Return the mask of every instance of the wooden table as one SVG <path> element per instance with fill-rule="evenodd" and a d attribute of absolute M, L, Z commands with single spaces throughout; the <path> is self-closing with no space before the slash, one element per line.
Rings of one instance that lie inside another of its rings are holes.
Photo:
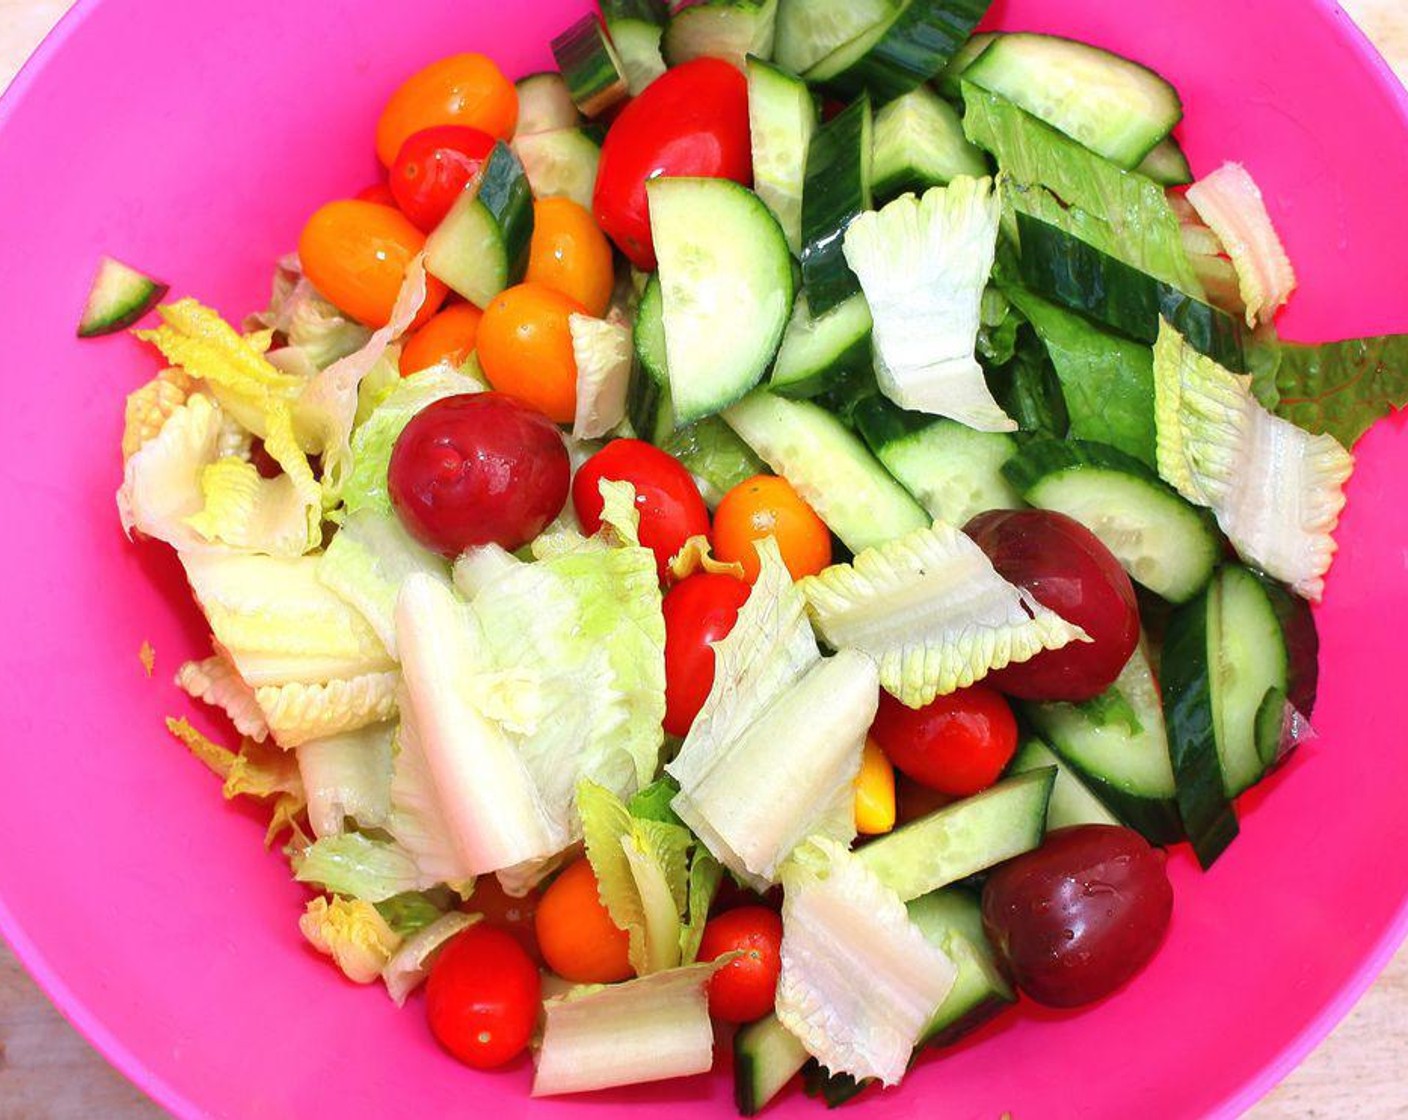
<path fill-rule="evenodd" d="M 155 1120 L 165 1114 L 116 1072 L 65 1022 L 0 941 L 0 1120 Z M 1253 1120 L 1303 1120 L 1353 1116 L 1360 1120 L 1408 1116 L 1408 947 L 1404 948 L 1347 1018 L 1286 1080 L 1248 1114 Z M 41 38 L 70 5 L 71 0 L 0 0 L 0 90 Z M 1408 83 L 1408 0 L 1343 0 L 1343 6 L 1359 21 Z"/>

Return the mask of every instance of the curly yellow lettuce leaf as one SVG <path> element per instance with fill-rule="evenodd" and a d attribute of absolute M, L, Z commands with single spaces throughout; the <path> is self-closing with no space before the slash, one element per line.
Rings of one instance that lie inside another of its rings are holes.
<path fill-rule="evenodd" d="M 401 939 L 372 904 L 359 899 L 317 897 L 309 902 L 299 922 L 299 928 L 306 940 L 321 953 L 332 958 L 344 975 L 358 984 L 369 984 L 379 979 L 401 944 Z"/>

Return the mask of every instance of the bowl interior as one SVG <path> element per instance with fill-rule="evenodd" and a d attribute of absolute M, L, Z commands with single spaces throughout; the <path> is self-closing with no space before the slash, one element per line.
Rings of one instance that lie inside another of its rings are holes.
<path fill-rule="evenodd" d="M 728 1114 L 728 1081 L 722 1076 L 580 1100 L 529 1103 L 527 1063 L 501 1076 L 473 1075 L 438 1054 L 415 1005 L 400 1014 L 381 993 L 346 985 L 303 945 L 294 926 L 304 896 L 277 856 L 261 851 L 254 815 L 220 803 L 212 778 L 163 733 L 162 716 L 188 711 L 169 678 L 206 638 L 170 554 L 123 540 L 114 511 L 123 395 L 152 374 L 154 357 L 127 336 L 79 344 L 72 333 L 98 253 L 112 253 L 237 316 L 263 303 L 271 267 L 316 205 L 373 181 L 372 127 L 379 105 L 402 76 L 450 50 L 485 50 L 516 75 L 549 65 L 548 39 L 586 6 L 578 0 L 517 4 L 467 2 L 191 5 L 169 0 L 83 2 L 0 106 L 0 317 L 7 369 L 0 449 L 8 515 L 0 681 L 9 725 L 0 773 L 0 928 L 67 1014 L 132 1078 L 176 1113 L 254 1116 L 437 1114 L 555 1115 L 667 1103 L 680 1114 Z M 1243 836 L 1210 875 L 1198 875 L 1185 851 L 1172 859 L 1177 901 L 1169 943 L 1137 984 L 1074 1018 L 1019 1011 L 917 1072 L 903 1090 L 860 1103 L 858 1115 L 908 1115 L 931 1103 L 950 1116 L 1193 1116 L 1245 1108 L 1327 1030 L 1390 955 L 1406 924 L 1408 863 L 1383 856 L 1408 848 L 1408 754 L 1398 749 L 1408 710 L 1391 652 L 1408 617 L 1408 527 L 1397 491 L 1408 468 L 1408 432 L 1400 415 L 1365 437 L 1324 605 L 1319 736 L 1245 813 Z M 1408 231 L 1389 206 L 1408 195 L 1408 112 L 1386 71 L 1333 4 L 1271 0 L 997 0 L 994 23 L 1083 37 L 1159 67 L 1179 86 L 1190 114 L 1179 131 L 1197 171 L 1239 158 L 1260 181 L 1302 280 L 1283 332 L 1306 340 L 1408 329 Z M 156 674 L 148 680 L 137 657 L 144 639 L 156 648 Z M 776 1114 L 814 1115 L 817 1105 L 792 1098 Z"/>

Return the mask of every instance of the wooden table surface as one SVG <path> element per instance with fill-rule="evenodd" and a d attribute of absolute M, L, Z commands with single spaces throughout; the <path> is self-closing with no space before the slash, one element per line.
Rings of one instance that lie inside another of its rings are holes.
<path fill-rule="evenodd" d="M 0 1120 L 157 1120 L 164 1112 L 116 1072 L 59 1015 L 0 940 Z M 1405 946 L 1347 1018 L 1282 1084 L 1247 1114 L 1251 1120 L 1302 1120 L 1347 1117 L 1372 1119 L 1408 1116 L 1408 950 Z M 0 0 L 0 91 L 41 38 L 70 5 L 71 0 Z M 1408 0 L 1343 0 L 1343 6 L 1365 29 L 1408 83 Z"/>

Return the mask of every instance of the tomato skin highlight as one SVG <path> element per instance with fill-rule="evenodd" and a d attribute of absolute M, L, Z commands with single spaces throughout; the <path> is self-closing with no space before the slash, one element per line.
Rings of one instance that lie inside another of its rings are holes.
<path fill-rule="evenodd" d="M 665 596 L 662 607 L 665 623 L 666 710 L 663 722 L 664 729 L 670 735 L 684 737 L 704 704 L 714 680 L 715 654 L 711 644 L 725 637 L 732 629 L 749 592 L 748 584 L 731 576 L 715 573 L 699 572 L 677 583 Z"/>
<path fill-rule="evenodd" d="M 993 785 L 1015 753 L 1019 733 L 1014 715 L 1004 696 L 980 683 L 939 698 L 919 709 L 908 708 L 883 690 L 871 735 L 897 770 L 929 788 L 956 797 L 969 796 Z"/>
<path fill-rule="evenodd" d="M 403 143 L 390 172 L 388 185 L 398 207 L 415 226 L 428 235 L 446 215 L 458 196 L 478 173 L 494 146 L 494 138 L 481 130 L 460 125 L 440 125 L 414 132 Z"/>
<path fill-rule="evenodd" d="M 783 561 L 794 580 L 819 573 L 832 562 L 832 547 L 830 531 L 821 519 L 784 478 L 760 474 L 736 486 L 725 495 L 715 512 L 713 541 L 715 554 L 721 561 L 742 563 L 748 583 L 755 582 L 761 568 L 755 543 L 771 535 L 776 541 Z"/>
<path fill-rule="evenodd" d="M 390 96 L 379 118 L 376 130 L 376 151 L 381 163 L 390 169 L 408 136 L 436 125 L 462 125 L 479 129 L 497 139 L 511 139 L 518 118 L 517 90 L 492 60 L 479 53 L 462 53 L 437 60 L 408 77 Z"/>
<path fill-rule="evenodd" d="M 537 941 L 547 966 L 561 978 L 580 983 L 611 983 L 627 979 L 634 974 L 629 959 L 629 938 L 625 931 L 616 926 L 600 900 L 597 880 L 588 860 L 582 856 L 565 868 L 548 886 L 540 899 L 535 916 Z"/>
<path fill-rule="evenodd" d="M 669 564 L 689 537 L 709 534 L 709 512 L 691 475 L 675 458 L 647 443 L 632 439 L 616 439 L 589 459 L 575 475 L 572 492 L 575 513 L 589 535 L 600 529 L 603 504 L 598 484 L 603 479 L 632 482 L 640 515 L 639 533 L 641 544 L 655 552 L 660 580 L 666 583 Z"/>
<path fill-rule="evenodd" d="M 304 274 L 321 294 L 346 314 L 369 327 L 380 328 L 388 323 L 412 258 L 424 248 L 425 236 L 398 210 L 374 202 L 350 199 L 327 203 L 312 214 L 299 237 L 298 252 Z M 437 279 L 427 276 L 426 298 L 412 326 L 419 326 L 430 319 L 447 297 L 448 289 Z"/>
<path fill-rule="evenodd" d="M 722 913 L 708 920 L 701 940 L 698 961 L 710 961 L 728 952 L 740 951 L 743 955 L 721 967 L 710 979 L 708 998 L 711 1017 L 724 1022 L 745 1023 L 758 1019 L 772 1011 L 781 967 L 780 950 L 783 932 L 782 921 L 778 913 L 766 906 L 742 906 Z"/>
<path fill-rule="evenodd" d="M 592 207 L 599 226 L 632 262 L 646 271 L 655 270 L 656 262 L 646 196 L 646 181 L 659 176 L 726 178 L 748 186 L 753 179 L 746 79 L 738 69 L 721 59 L 697 58 L 667 71 L 622 109 L 603 144 Z"/>
<path fill-rule="evenodd" d="M 446 1051 L 471 1068 L 486 1069 L 502 1066 L 526 1050 L 536 1024 L 541 1001 L 541 980 L 537 968 L 513 936 L 480 922 L 455 936 L 439 953 L 426 984 L 427 1017 L 432 1034 Z"/>

